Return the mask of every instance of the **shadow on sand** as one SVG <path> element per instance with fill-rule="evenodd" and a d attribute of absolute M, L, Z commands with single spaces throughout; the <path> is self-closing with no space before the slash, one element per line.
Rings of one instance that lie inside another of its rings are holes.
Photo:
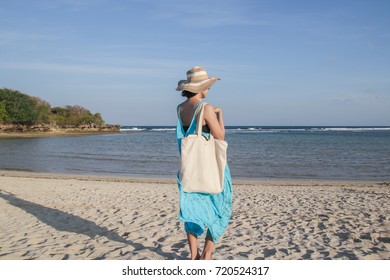
<path fill-rule="evenodd" d="M 127 240 L 118 234 L 109 230 L 105 227 L 100 226 L 95 223 L 72 214 L 67 213 L 60 210 L 46 207 L 20 198 L 11 193 L 0 190 L 0 197 L 7 201 L 11 205 L 17 207 L 34 216 L 42 222 L 50 226 L 59 231 L 71 232 L 88 236 L 93 239 L 99 236 L 104 236 L 110 240 L 128 245 L 134 247 L 133 252 L 135 251 L 148 250 L 155 253 L 165 259 L 183 259 L 183 257 L 173 252 L 168 253 L 163 251 L 157 247 L 147 247 L 139 243 Z M 105 254 L 95 259 L 106 259 L 106 254 Z"/>

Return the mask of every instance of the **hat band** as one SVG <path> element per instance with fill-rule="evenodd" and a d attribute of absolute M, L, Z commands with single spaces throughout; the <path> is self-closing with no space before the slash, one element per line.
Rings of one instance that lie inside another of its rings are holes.
<path fill-rule="evenodd" d="M 193 77 L 204 75 L 207 76 L 207 75 L 206 71 L 200 71 L 196 72 L 187 74 L 187 79 Z"/>
<path fill-rule="evenodd" d="M 209 78 L 200 82 L 196 82 L 195 84 L 195 82 L 185 83 L 186 86 L 200 86 L 210 81 L 211 80 L 213 79 Z"/>

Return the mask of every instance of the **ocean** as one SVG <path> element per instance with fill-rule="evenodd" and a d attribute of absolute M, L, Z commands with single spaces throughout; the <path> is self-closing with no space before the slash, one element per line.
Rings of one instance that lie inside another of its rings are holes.
<path fill-rule="evenodd" d="M 233 179 L 310 179 L 390 181 L 390 127 L 310 127 L 298 126 L 294 127 L 246 126 L 227 127 L 226 138 L 228 142 L 228 161 Z M 176 141 L 175 126 L 124 126 L 119 134 L 18 139 L 0 139 L 0 169 L 41 172 L 140 177 L 151 177 L 174 178 L 177 172 L 179 164 L 178 146 Z"/>

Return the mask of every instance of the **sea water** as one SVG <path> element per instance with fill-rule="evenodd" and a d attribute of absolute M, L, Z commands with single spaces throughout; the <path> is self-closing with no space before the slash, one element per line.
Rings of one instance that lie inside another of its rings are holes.
<path fill-rule="evenodd" d="M 228 143 L 228 161 L 233 179 L 321 179 L 344 180 L 390 180 L 390 127 L 227 127 L 226 139 Z M 179 165 L 179 156 L 174 127 L 166 127 L 124 126 L 119 134 L 18 139 L 0 139 L 0 169 L 42 172 L 122 176 L 160 177 L 175 178 Z"/>

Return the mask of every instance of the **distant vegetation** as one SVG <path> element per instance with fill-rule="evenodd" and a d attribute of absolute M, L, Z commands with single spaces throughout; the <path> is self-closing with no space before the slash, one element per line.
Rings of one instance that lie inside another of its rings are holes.
<path fill-rule="evenodd" d="M 100 113 L 93 114 L 88 110 L 80 106 L 75 106 L 57 107 L 51 108 L 49 103 L 39 98 L 30 96 L 15 90 L 5 88 L 0 90 L 0 124 L 30 125 L 45 124 L 55 125 L 64 127 L 67 126 L 77 126 L 89 124 L 95 124 L 97 127 L 106 125 Z"/>

